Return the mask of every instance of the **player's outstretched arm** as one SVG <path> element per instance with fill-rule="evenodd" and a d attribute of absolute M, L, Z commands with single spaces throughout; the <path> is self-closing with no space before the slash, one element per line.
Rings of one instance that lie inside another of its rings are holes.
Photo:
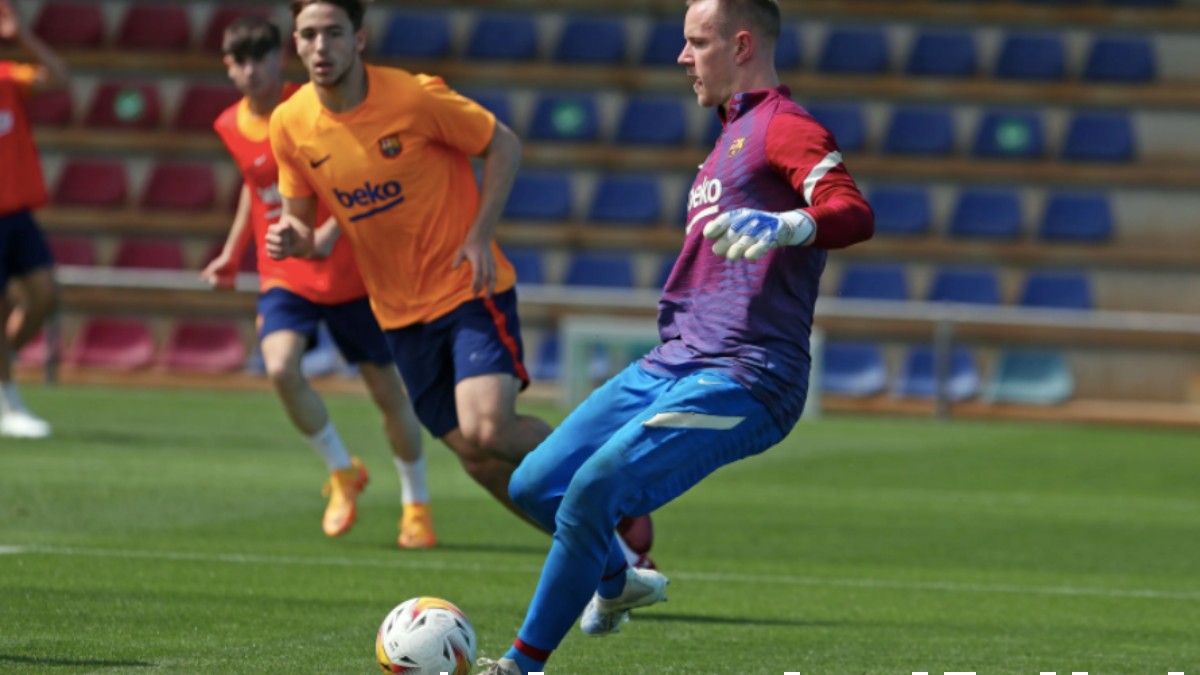
<path fill-rule="evenodd" d="M 283 197 L 283 210 L 280 220 L 268 226 L 265 241 L 266 250 L 269 256 L 277 260 L 289 257 L 312 257 L 315 247 L 313 221 L 316 209 L 316 198 L 312 196 L 300 198 Z"/>
<path fill-rule="evenodd" d="M 453 263 L 454 268 L 466 260 L 473 266 L 473 293 L 484 291 L 490 295 L 494 290 L 496 278 L 494 261 L 491 249 L 500 215 L 511 191 L 520 162 L 521 142 L 513 131 L 497 119 L 491 141 L 479 155 L 484 158 L 480 206 L 468 234 Z"/>
<path fill-rule="evenodd" d="M 251 203 L 249 188 L 243 185 L 240 194 L 235 216 L 222 250 L 201 272 L 201 278 L 214 288 L 228 290 L 234 287 L 240 261 L 251 238 L 252 230 L 249 226 L 249 218 Z"/>
<path fill-rule="evenodd" d="M 0 41 L 14 40 L 30 52 L 41 67 L 38 78 L 33 85 L 34 90 L 41 91 L 64 88 L 69 82 L 69 69 L 65 61 L 53 50 L 22 23 L 10 0 L 0 0 Z"/>

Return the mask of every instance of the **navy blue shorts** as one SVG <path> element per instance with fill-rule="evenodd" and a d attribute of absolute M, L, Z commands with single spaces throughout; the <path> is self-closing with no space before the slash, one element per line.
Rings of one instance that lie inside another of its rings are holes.
<path fill-rule="evenodd" d="M 271 333 L 282 330 L 290 330 L 305 336 L 311 345 L 316 341 L 318 322 L 324 320 L 337 347 L 347 363 L 362 363 L 387 364 L 392 362 L 392 355 L 384 336 L 365 297 L 343 303 L 328 305 L 316 303 L 283 288 L 273 288 L 259 296 L 257 304 L 260 324 L 258 334 L 260 340 Z"/>
<path fill-rule="evenodd" d="M 43 234 L 34 220 L 30 211 L 26 210 L 0 216 L 0 291 L 13 278 L 24 276 L 38 269 L 53 266 L 53 257 Z"/>
<path fill-rule="evenodd" d="M 458 427 L 454 388 L 456 384 L 466 378 L 487 374 L 508 373 L 519 379 L 523 388 L 529 384 L 529 377 L 523 363 L 523 350 L 516 308 L 517 302 L 515 288 L 491 297 L 469 300 L 435 321 L 385 331 L 397 365 L 412 399 L 417 416 L 433 437 L 439 438 Z"/>

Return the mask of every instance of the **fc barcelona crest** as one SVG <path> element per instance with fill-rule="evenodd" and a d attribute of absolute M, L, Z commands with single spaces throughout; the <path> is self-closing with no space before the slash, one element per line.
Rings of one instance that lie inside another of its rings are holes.
<path fill-rule="evenodd" d="M 385 158 L 391 159 L 397 157 L 402 151 L 402 146 L 398 134 L 393 134 L 379 139 L 379 145 L 381 153 Z"/>
<path fill-rule="evenodd" d="M 746 141 L 746 137 L 740 137 L 733 140 L 730 144 L 728 151 L 728 156 L 732 157 L 739 153 L 744 148 Z"/>

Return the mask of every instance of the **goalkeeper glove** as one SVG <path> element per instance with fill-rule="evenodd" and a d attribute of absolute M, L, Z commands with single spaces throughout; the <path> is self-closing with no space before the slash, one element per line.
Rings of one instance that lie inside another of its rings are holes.
<path fill-rule="evenodd" d="M 746 208 L 741 208 L 722 213 L 706 224 L 703 233 L 706 238 L 716 240 L 712 248 L 714 254 L 733 260 L 744 258 L 753 260 L 760 258 L 770 250 L 778 247 L 810 244 L 816 233 L 816 224 L 812 217 L 802 210 L 796 210 L 778 213 Z"/>

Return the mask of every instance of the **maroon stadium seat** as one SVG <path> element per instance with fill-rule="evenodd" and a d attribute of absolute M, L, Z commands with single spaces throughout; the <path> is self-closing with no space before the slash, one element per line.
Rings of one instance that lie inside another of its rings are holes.
<path fill-rule="evenodd" d="M 128 8 L 121 24 L 116 41 L 117 46 L 127 49 L 145 51 L 183 51 L 189 48 L 191 43 L 191 32 L 186 9 L 181 2 L 179 5 L 164 3 L 135 3 Z"/>
<path fill-rule="evenodd" d="M 45 4 L 35 20 L 33 27 L 35 33 L 52 46 L 63 48 L 96 48 L 104 42 L 104 22 L 101 3 L 89 2 L 56 2 L 52 1 Z"/>
<path fill-rule="evenodd" d="M 95 246 L 92 239 L 85 235 L 50 235 L 48 242 L 56 265 L 94 266 L 98 263 Z"/>
<path fill-rule="evenodd" d="M 134 370 L 152 365 L 155 357 L 155 344 L 150 328 L 145 321 L 135 319 L 93 318 L 85 322 L 67 354 L 66 362 L 72 365 L 86 367 L 99 367 L 123 370 Z"/>
<path fill-rule="evenodd" d="M 21 350 L 18 355 L 18 363 L 23 366 L 40 366 L 44 365 L 48 356 L 49 345 L 46 339 L 45 330 L 38 332 Z"/>
<path fill-rule="evenodd" d="M 27 107 L 31 123 L 38 126 L 64 127 L 70 125 L 73 119 L 73 106 L 72 97 L 69 89 L 36 93 L 29 99 Z"/>
<path fill-rule="evenodd" d="M 128 197 L 128 187 L 125 167 L 122 162 L 110 160 L 71 160 L 64 167 L 58 179 L 52 199 L 56 205 L 83 206 L 117 208 L 125 205 Z"/>
<path fill-rule="evenodd" d="M 113 267 L 126 268 L 181 270 L 185 268 L 181 246 L 177 240 L 168 238 L 152 238 L 130 237 L 122 240 L 118 247 L 113 263 Z"/>
<path fill-rule="evenodd" d="M 106 82 L 99 85 L 94 94 L 84 121 L 87 126 L 106 128 L 116 128 L 150 130 L 159 126 L 161 117 L 161 104 L 157 89 L 153 84 L 140 83 Z"/>
<path fill-rule="evenodd" d="M 242 95 L 233 86 L 217 85 L 190 85 L 183 94 L 180 105 L 172 127 L 177 130 L 211 133 L 213 123 L 220 113 L 240 99 Z"/>
<path fill-rule="evenodd" d="M 202 43 L 203 50 L 210 52 L 220 52 L 225 29 L 234 21 L 244 16 L 258 16 L 270 19 L 270 12 L 263 8 L 249 8 L 221 6 L 214 11 L 205 31 Z"/>
<path fill-rule="evenodd" d="M 247 352 L 240 332 L 236 323 L 229 321 L 191 321 L 183 320 L 174 326 L 163 352 L 162 362 L 168 370 L 199 372 L 230 372 L 240 370 L 245 363 Z"/>
<path fill-rule="evenodd" d="M 185 210 L 206 210 L 214 207 L 216 195 L 215 178 L 210 164 L 190 162 L 164 162 L 154 166 L 148 179 L 141 201 L 143 207 L 149 209 Z"/>

